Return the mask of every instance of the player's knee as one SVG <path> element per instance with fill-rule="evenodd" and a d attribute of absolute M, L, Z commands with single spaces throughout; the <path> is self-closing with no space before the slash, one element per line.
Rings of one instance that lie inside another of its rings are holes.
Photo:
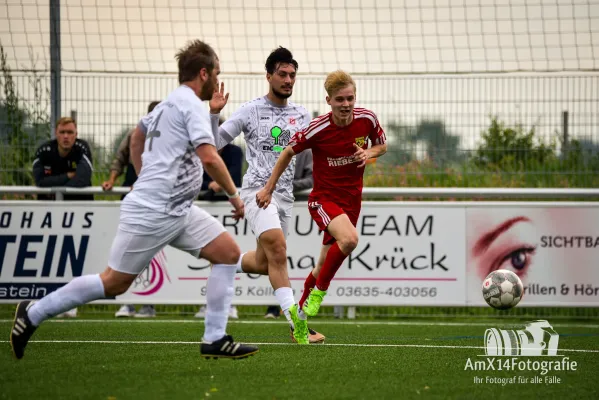
<path fill-rule="evenodd" d="M 286 247 L 284 243 L 282 244 L 277 244 L 272 247 L 270 253 L 269 261 L 274 261 L 276 264 L 281 265 L 285 265 L 285 269 L 286 267 Z"/>
<path fill-rule="evenodd" d="M 286 242 L 283 235 L 278 235 L 276 231 L 270 231 L 263 234 L 260 238 L 261 244 L 265 251 L 266 256 L 269 265 L 274 264 L 272 263 L 279 265 L 286 264 L 286 257 L 287 255 Z"/>
<path fill-rule="evenodd" d="M 357 247 L 358 243 L 358 238 L 357 234 L 352 234 L 343 238 L 338 244 L 340 248 L 343 253 L 348 254 L 352 252 Z"/>
<path fill-rule="evenodd" d="M 135 279 L 136 275 L 122 273 L 115 271 L 109 267 L 104 271 L 100 275 L 104 289 L 105 295 L 108 297 L 112 297 L 120 295 L 126 292 L 129 288 Z"/>
<path fill-rule="evenodd" d="M 113 297 L 121 295 L 125 293 L 129 288 L 132 282 L 126 281 L 118 281 L 112 280 L 104 283 L 104 289 L 106 297 Z"/>
<path fill-rule="evenodd" d="M 231 248 L 231 250 L 225 255 L 224 255 L 226 259 L 223 263 L 228 264 L 237 264 L 238 261 L 241 256 L 241 252 L 240 247 L 236 245 Z"/>
<path fill-rule="evenodd" d="M 265 247 L 268 260 L 268 265 L 276 264 L 277 265 L 285 265 L 286 269 L 286 255 L 287 257 L 286 243 L 283 241 L 275 241 L 270 243 Z"/>

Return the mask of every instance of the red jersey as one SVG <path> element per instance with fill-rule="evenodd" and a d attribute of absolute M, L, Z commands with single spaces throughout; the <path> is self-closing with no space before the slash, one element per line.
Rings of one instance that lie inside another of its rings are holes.
<path fill-rule="evenodd" d="M 352 122 L 347 126 L 342 127 L 335 125 L 332 119 L 332 111 L 312 120 L 307 129 L 297 132 L 289 143 L 296 154 L 306 149 L 312 149 L 314 187 L 310 196 L 311 200 L 316 201 L 320 198 L 335 201 L 341 204 L 353 204 L 357 201 L 361 203 L 361 197 L 363 182 L 364 167 L 358 168 L 359 162 L 353 162 L 353 155 L 356 151 L 353 143 L 367 150 L 370 141 L 372 145 L 382 144 L 386 143 L 386 136 L 378 121 L 377 117 L 372 111 L 362 108 L 354 108 Z"/>

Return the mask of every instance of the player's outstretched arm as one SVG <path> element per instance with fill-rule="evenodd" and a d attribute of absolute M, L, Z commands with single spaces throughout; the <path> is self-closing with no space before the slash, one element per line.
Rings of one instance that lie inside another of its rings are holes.
<path fill-rule="evenodd" d="M 295 153 L 291 146 L 287 146 L 278 159 L 274 167 L 271 175 L 265 186 L 256 194 L 256 199 L 257 203 L 260 208 L 266 208 L 270 203 L 272 194 L 276 187 L 277 182 L 285 170 L 289 165 Z"/>
<path fill-rule="evenodd" d="M 139 176 L 141 170 L 142 164 L 142 155 L 144 148 L 145 136 L 138 126 L 136 127 L 131 137 L 130 148 L 131 161 L 135 169 L 136 174 Z"/>
<path fill-rule="evenodd" d="M 383 155 L 387 152 L 387 144 L 385 143 L 383 144 L 378 144 L 373 146 L 366 151 L 369 153 L 369 158 L 377 158 Z"/>
<path fill-rule="evenodd" d="M 239 195 L 238 191 L 228 170 L 226 165 L 218 153 L 215 147 L 211 144 L 202 144 L 196 148 L 196 152 L 209 176 L 221 187 L 229 199 L 230 203 L 234 206 L 234 218 L 237 219 L 243 218 L 244 214 L 244 205 Z"/>

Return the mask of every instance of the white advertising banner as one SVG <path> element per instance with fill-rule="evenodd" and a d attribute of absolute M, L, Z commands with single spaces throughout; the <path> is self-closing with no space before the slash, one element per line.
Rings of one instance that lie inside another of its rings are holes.
<path fill-rule="evenodd" d="M 466 249 L 469 305 L 486 305 L 481 295 L 481 283 L 485 276 L 495 269 L 507 269 L 519 274 L 524 286 L 524 295 L 520 304 L 532 306 L 599 306 L 599 203 L 566 203 L 538 204 L 532 208 L 528 203 L 512 204 L 484 204 L 467 206 L 467 228 Z"/>
<path fill-rule="evenodd" d="M 326 304 L 416 305 L 465 304 L 465 257 L 462 243 L 465 235 L 464 210 L 439 207 L 400 207 L 386 203 L 365 203 L 358 227 L 360 238 L 359 245 L 338 272 L 329 290 Z M 27 298 L 40 298 L 63 285 L 76 276 L 102 272 L 106 266 L 109 250 L 118 224 L 119 204 L 115 202 L 23 202 L 0 202 L 0 301 L 14 301 Z M 116 299 L 120 302 L 168 304 L 172 303 L 192 304 L 205 302 L 206 282 L 210 271 L 208 263 L 168 246 L 137 279 L 128 292 Z M 288 240 L 288 265 L 291 282 L 298 298 L 303 288 L 303 282 L 318 258 L 323 237 L 310 217 L 305 203 L 296 203 Z M 236 281 L 235 304 L 271 304 L 276 301 L 267 276 L 239 274 Z M 226 203 L 200 203 L 202 207 L 218 218 L 235 237 L 243 252 L 255 249 L 255 238 L 246 221 L 235 222 L 230 215 L 230 206 Z"/>
<path fill-rule="evenodd" d="M 358 225 L 359 244 L 340 269 L 331 284 L 326 300 L 327 305 L 420 305 L 443 306 L 484 305 L 480 285 L 485 275 L 494 269 L 505 268 L 515 271 L 523 280 L 526 292 L 520 305 L 599 305 L 599 271 L 597 259 L 599 207 L 588 203 L 572 203 L 549 207 L 541 203 L 364 202 Z M 119 202 L 62 202 L 2 201 L 0 207 L 0 303 L 40 298 L 70 281 L 75 276 L 98 273 L 105 269 L 111 244 L 118 225 Z M 138 277 L 128 292 L 116 299 L 118 303 L 153 304 L 204 304 L 209 267 L 207 262 L 167 246 Z M 298 202 L 295 206 L 287 243 L 289 276 L 297 298 L 301 295 L 305 278 L 317 261 L 323 237 L 310 217 L 305 203 Z M 276 303 L 268 277 L 238 273 L 235 286 L 235 304 L 267 305 Z M 235 222 L 230 215 L 231 207 L 226 203 L 197 203 L 219 219 L 236 239 L 243 252 L 255 249 L 255 238 L 246 221 Z"/>

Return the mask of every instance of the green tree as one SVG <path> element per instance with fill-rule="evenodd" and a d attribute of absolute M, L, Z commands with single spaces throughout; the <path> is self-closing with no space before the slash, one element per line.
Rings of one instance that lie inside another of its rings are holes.
<path fill-rule="evenodd" d="M 462 158 L 459 148 L 460 142 L 460 137 L 450 134 L 446 128 L 444 122 L 437 120 L 422 120 L 416 128 L 416 132 L 412 140 L 424 142 L 426 147 L 426 155 L 428 159 L 438 165 L 444 165 L 452 163 L 460 162 Z"/>
<path fill-rule="evenodd" d="M 413 128 L 409 126 L 401 124 L 401 122 L 390 122 L 385 128 L 387 139 L 387 153 L 376 162 L 387 165 L 402 165 L 411 161 L 415 158 L 413 152 L 414 141 L 413 138 Z"/>
<path fill-rule="evenodd" d="M 425 158 L 437 165 L 443 165 L 460 162 L 463 158 L 459 150 L 460 138 L 448 132 L 444 123 L 439 120 L 423 120 L 416 127 L 403 124 L 400 122 L 391 122 L 385 126 L 388 144 L 388 152 L 380 160 L 381 164 L 404 165 L 413 161 L 419 158 Z M 423 143 L 425 148 L 425 155 L 417 154 L 419 143 Z"/>
<path fill-rule="evenodd" d="M 34 183 L 31 172 L 31 166 L 37 146 L 44 140 L 50 139 L 50 131 L 49 116 L 47 112 L 48 94 L 43 88 L 42 79 L 36 72 L 30 74 L 29 81 L 33 88 L 34 99 L 32 103 L 20 99 L 16 89 L 15 80 L 7 61 L 7 56 L 4 48 L 0 42 L 0 179 L 3 185 L 29 185 Z"/>
<path fill-rule="evenodd" d="M 496 117 L 491 117 L 490 125 L 481 135 L 482 142 L 476 150 L 473 159 L 474 164 L 478 167 L 496 169 L 513 172 L 518 171 L 533 171 L 537 169 L 545 170 L 547 165 L 556 160 L 556 142 L 554 138 L 547 144 L 537 136 L 534 127 L 527 131 L 520 124 L 513 128 L 507 126 Z"/>

